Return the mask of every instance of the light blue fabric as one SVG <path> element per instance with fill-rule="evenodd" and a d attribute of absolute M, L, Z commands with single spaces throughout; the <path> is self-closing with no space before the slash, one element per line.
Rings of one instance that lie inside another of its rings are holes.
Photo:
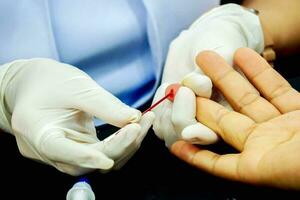
<path fill-rule="evenodd" d="M 86 72 L 103 87 L 118 97 L 124 102 L 133 107 L 139 107 L 153 96 L 160 79 L 162 68 L 167 52 L 169 44 L 182 30 L 186 28 L 199 16 L 208 9 L 219 4 L 219 0 L 110 0 L 89 0 L 85 1 L 79 0 L 0 0 L 0 65 L 21 58 L 44 57 L 55 59 L 78 67 Z"/>

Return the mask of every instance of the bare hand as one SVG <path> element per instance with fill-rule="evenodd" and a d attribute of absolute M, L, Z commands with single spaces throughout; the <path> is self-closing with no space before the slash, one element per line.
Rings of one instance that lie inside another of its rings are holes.
<path fill-rule="evenodd" d="M 202 98 L 197 98 L 197 120 L 213 130 L 227 143 L 237 149 L 240 153 L 232 154 L 220 155 L 183 141 L 176 142 L 172 147 L 171 151 L 177 156 L 188 163 L 197 167 L 214 175 L 238 181 L 246 182 L 254 184 L 273 186 L 283 188 L 287 188 L 300 189 L 300 159 L 298 153 L 300 150 L 300 94 L 290 86 L 288 82 L 279 74 L 269 66 L 267 62 L 252 50 L 245 48 L 241 48 L 235 53 L 234 60 L 235 64 L 243 71 L 251 83 L 246 80 L 238 73 L 231 68 L 220 56 L 213 52 L 204 52 L 198 55 L 197 62 L 211 79 L 216 87 L 223 93 L 235 111 L 230 111 L 219 104 L 208 99 Z"/>

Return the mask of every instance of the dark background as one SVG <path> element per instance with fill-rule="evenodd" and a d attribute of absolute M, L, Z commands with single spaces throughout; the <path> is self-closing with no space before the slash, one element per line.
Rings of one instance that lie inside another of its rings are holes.
<path fill-rule="evenodd" d="M 144 141 L 142 147 L 132 159 L 119 171 L 103 174 L 96 172 L 86 175 L 90 182 L 96 195 L 96 199 L 118 199 L 163 200 L 167 199 L 178 200 L 211 199 L 223 199 L 227 200 L 250 199 L 300 199 L 300 192 L 282 190 L 264 187 L 257 187 L 250 185 L 229 181 L 212 176 L 187 165 L 170 154 L 162 141 L 157 138 L 151 130 Z M 54 199 L 56 200 L 65 199 L 67 192 L 80 177 L 73 177 L 62 173 L 53 168 L 22 157 L 19 152 L 16 145 L 15 138 L 8 134 L 0 133 L 0 159 L 1 195 L 0 199 L 28 199 Z M 299 91 L 300 89 L 300 60 L 298 56 L 291 56 L 287 58 L 278 58 L 275 64 L 277 70 Z M 209 147 L 219 152 L 231 152 L 234 150 L 224 144 L 219 144 Z M 102 132 L 101 137 L 105 137 L 113 128 L 106 126 L 97 129 Z"/>

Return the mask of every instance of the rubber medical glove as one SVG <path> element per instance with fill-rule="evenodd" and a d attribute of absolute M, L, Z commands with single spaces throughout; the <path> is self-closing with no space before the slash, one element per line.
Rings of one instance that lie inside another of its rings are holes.
<path fill-rule="evenodd" d="M 154 118 L 154 114 L 150 112 L 141 117 L 141 112 L 127 106 L 111 94 L 102 88 L 86 74 L 77 68 L 48 59 L 32 59 L 28 60 L 18 60 L 1 66 L 0 71 L 1 86 L 0 91 L 1 129 L 11 133 L 16 137 L 17 144 L 21 154 L 26 157 L 40 161 L 53 166 L 63 172 L 73 175 L 78 175 L 89 172 L 95 169 L 107 170 L 120 168 L 133 154 L 139 147 Z M 102 141 L 97 138 L 93 120 L 94 116 L 106 122 L 119 127 L 124 127 L 119 132 Z"/>
<path fill-rule="evenodd" d="M 193 143 L 204 144 L 210 144 L 217 141 L 217 137 L 215 133 L 195 120 L 196 112 L 196 96 L 206 97 L 207 98 L 211 97 L 226 107 L 231 107 L 219 92 L 212 92 L 212 84 L 209 78 L 203 74 L 201 67 L 196 65 L 196 57 L 201 51 L 208 50 L 213 50 L 223 57 L 232 66 L 233 53 L 240 47 L 249 47 L 260 53 L 263 51 L 264 45 L 263 33 L 258 16 L 238 5 L 234 4 L 228 4 L 213 9 L 202 16 L 193 23 L 189 29 L 185 30 L 171 43 L 166 62 L 162 79 L 162 84 L 158 89 L 153 102 L 162 97 L 165 93 L 165 89 L 172 83 L 180 83 L 183 87 L 178 92 L 173 103 L 166 101 L 154 110 L 156 117 L 153 126 L 154 131 L 158 137 L 166 141 L 167 147 L 180 138 Z"/>

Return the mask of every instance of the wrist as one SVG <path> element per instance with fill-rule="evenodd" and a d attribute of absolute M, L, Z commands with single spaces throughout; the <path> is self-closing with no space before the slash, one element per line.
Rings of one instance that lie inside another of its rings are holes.
<path fill-rule="evenodd" d="M 14 61 L 0 66 L 0 129 L 4 130 L 6 132 L 13 134 L 11 122 L 12 114 L 16 103 L 17 97 L 17 91 L 18 87 L 16 79 L 21 76 L 20 69 L 23 68 L 24 62 L 25 60 L 16 60 Z"/>
<path fill-rule="evenodd" d="M 267 26 L 265 21 L 261 18 L 260 19 L 259 11 L 255 9 L 251 8 L 246 8 L 245 6 L 245 10 L 246 9 L 259 17 L 262 30 L 263 34 L 264 42 L 264 49 L 262 53 L 261 54 L 264 59 L 272 63 L 276 58 L 276 54 L 274 50 L 274 39 Z"/>
<path fill-rule="evenodd" d="M 243 7 L 236 4 L 227 4 L 216 8 L 210 11 L 202 16 L 196 21 L 192 25 L 190 29 L 193 31 L 197 38 L 194 43 L 194 50 L 192 51 L 193 57 L 197 57 L 198 53 L 204 50 L 214 50 L 224 57 L 227 61 L 231 60 L 234 53 L 237 49 L 243 47 L 247 47 L 252 49 L 259 53 L 262 53 L 264 49 L 264 36 L 261 24 L 259 17 L 255 14 L 247 10 Z"/>
<path fill-rule="evenodd" d="M 0 67 L 0 129 L 6 132 L 11 133 L 12 133 L 11 120 L 11 113 L 8 108 L 5 100 L 5 93 L 8 80 L 6 74 L 7 76 L 8 71 L 11 66 L 11 63 L 8 63 L 1 66 Z"/>

